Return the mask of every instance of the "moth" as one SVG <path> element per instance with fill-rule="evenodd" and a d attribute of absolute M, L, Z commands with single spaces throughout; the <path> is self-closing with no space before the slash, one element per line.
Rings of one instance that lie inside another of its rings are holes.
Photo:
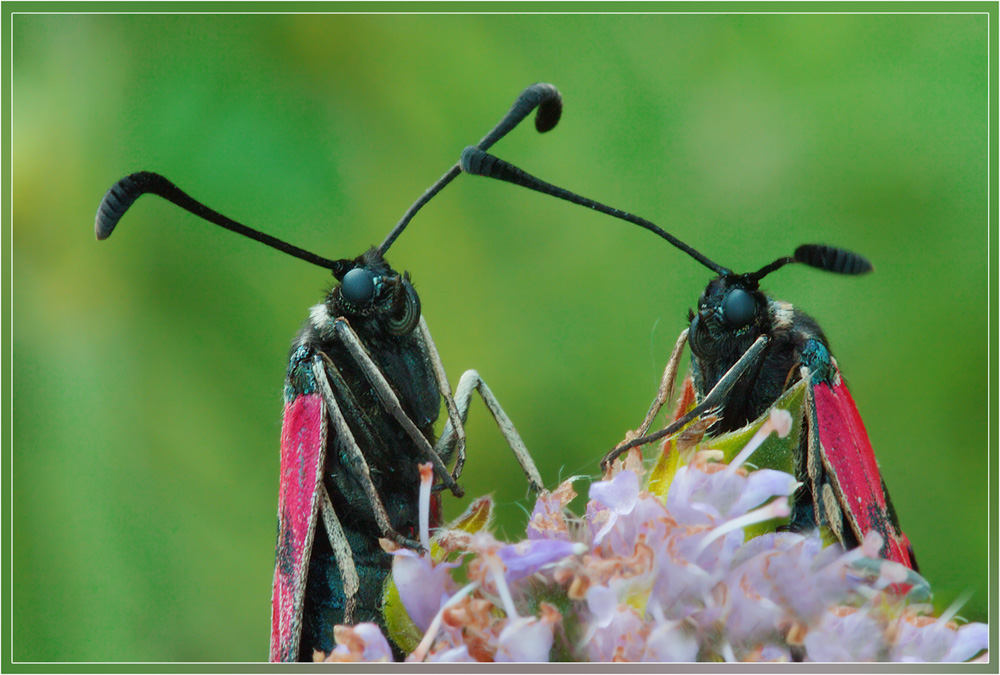
<path fill-rule="evenodd" d="M 123 177 L 108 191 L 97 212 L 95 231 L 99 241 L 108 237 L 129 208 L 145 193 L 157 195 L 205 220 L 331 271 L 337 283 L 313 308 L 291 347 L 284 387 L 284 409 L 281 435 L 277 546 L 272 598 L 270 661 L 313 661 L 313 650 L 333 650 L 333 626 L 371 620 L 384 626 L 381 610 L 383 585 L 391 568 L 391 556 L 379 545 L 381 537 L 417 550 L 419 462 L 432 461 L 436 476 L 435 493 L 445 489 L 460 497 L 464 493 L 458 483 L 465 462 L 465 421 L 473 392 L 479 393 L 522 467 L 533 490 L 542 490 L 542 479 L 516 429 L 484 381 L 474 369 L 462 374 L 454 396 L 422 312 L 421 302 L 408 273 L 398 273 L 384 255 L 419 210 L 463 171 L 457 163 L 414 202 L 380 245 L 352 258 L 327 259 L 230 219 L 187 194 L 160 174 L 144 171 Z M 535 125 L 539 133 L 551 130 L 559 122 L 562 106 L 559 90 L 546 83 L 525 88 L 508 113 L 476 146 L 486 150 L 537 109 Z M 449 419 L 439 440 L 433 434 L 443 398 Z"/>
<path fill-rule="evenodd" d="M 740 274 L 720 265 L 647 219 L 616 209 L 541 180 L 482 149 L 470 146 L 462 154 L 463 171 L 523 186 L 609 215 L 653 232 L 716 273 L 699 298 L 697 311 L 689 314 L 690 325 L 681 334 L 662 380 L 661 389 L 636 437 L 621 442 L 602 459 L 602 469 L 627 450 L 677 433 L 693 420 L 710 412 L 720 417 L 708 431 L 713 434 L 738 429 L 760 416 L 788 389 L 801 380 L 808 382 L 804 421 L 806 428 L 798 450 L 797 475 L 802 484 L 794 496 L 789 528 L 796 531 L 819 527 L 830 532 L 848 548 L 854 547 L 873 529 L 883 537 L 882 557 L 918 569 L 909 540 L 902 531 L 872 449 L 866 429 L 824 333 L 815 320 L 791 304 L 768 297 L 759 287 L 760 280 L 787 264 L 800 263 L 836 274 L 859 275 L 872 271 L 871 263 L 861 255 L 839 248 L 814 244 L 799 245 L 792 256 L 782 257 L 754 272 Z M 692 356 L 692 382 L 697 402 L 692 409 L 662 430 L 646 435 L 650 422 L 669 396 L 685 341 L 690 344 Z"/>

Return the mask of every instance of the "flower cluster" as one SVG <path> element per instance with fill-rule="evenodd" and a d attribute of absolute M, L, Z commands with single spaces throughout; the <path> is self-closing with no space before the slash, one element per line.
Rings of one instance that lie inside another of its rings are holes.
<path fill-rule="evenodd" d="M 748 470 L 742 465 L 770 432 L 787 433 L 791 418 L 777 410 L 733 461 L 721 464 L 718 452 L 693 450 L 684 465 L 660 462 L 647 472 L 638 453 L 616 463 L 603 480 L 591 483 L 584 517 L 573 516 L 567 505 L 576 496 L 573 478 L 538 496 L 522 542 L 499 542 L 488 529 L 492 503 L 487 497 L 476 501 L 462 517 L 430 538 L 425 513 L 420 521 L 425 554 L 395 549 L 392 581 L 386 595 L 385 617 L 389 633 L 408 655 L 407 661 L 883 661 L 966 661 L 987 648 L 987 625 L 978 623 L 956 625 L 953 608 L 936 618 L 929 615 L 927 585 L 917 574 L 896 563 L 877 559 L 883 541 L 873 532 L 852 552 L 823 542 L 820 535 L 775 531 L 775 525 L 789 515 L 789 499 L 799 484 L 791 474 L 771 469 Z M 334 661 L 393 660 L 387 639 L 374 623 L 336 629 L 336 650 L 316 657 Z M 422 470 L 422 512 L 430 499 L 430 465 Z"/>

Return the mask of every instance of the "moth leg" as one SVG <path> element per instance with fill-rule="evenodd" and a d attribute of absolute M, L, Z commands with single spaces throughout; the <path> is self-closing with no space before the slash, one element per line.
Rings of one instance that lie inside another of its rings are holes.
<path fill-rule="evenodd" d="M 392 415 L 425 456 L 434 466 L 435 471 L 445 486 L 456 496 L 461 497 L 464 493 L 461 487 L 455 482 L 440 456 L 434 450 L 430 443 L 406 414 L 390 385 L 366 351 L 356 334 L 343 317 L 334 320 L 333 329 L 363 372 L 387 411 Z"/>
<path fill-rule="evenodd" d="M 456 389 L 455 398 L 461 424 L 466 420 L 473 391 L 477 391 L 491 414 L 525 474 L 532 490 L 536 492 L 544 489 L 542 478 L 517 430 L 485 382 L 475 370 L 469 370 L 462 374 Z M 440 452 L 446 452 L 450 444 L 454 443 L 457 435 L 450 418 L 435 448 Z"/>
<path fill-rule="evenodd" d="M 444 399 L 449 419 L 445 432 L 449 429 L 453 430 L 455 438 L 455 446 L 454 451 L 457 456 L 455 466 L 452 472 L 452 478 L 457 481 L 461 474 L 464 466 L 466 454 L 466 436 L 464 428 L 464 423 L 467 412 L 460 414 L 447 379 L 444 368 L 435 344 L 422 314 L 417 327 L 426 345 L 440 393 Z M 444 451 L 448 446 L 439 442 L 435 447 L 435 451 L 442 459 L 453 450 Z"/>
<path fill-rule="evenodd" d="M 321 513 L 325 527 L 342 581 L 345 598 L 345 603 L 343 623 L 350 625 L 355 624 L 354 615 L 357 603 L 357 595 L 360 588 L 360 580 L 354 562 L 353 553 L 333 506 L 325 485 L 321 489 Z"/>
<path fill-rule="evenodd" d="M 420 543 L 404 536 L 396 531 L 391 524 L 384 506 L 371 477 L 369 467 L 361 450 L 358 446 L 342 413 L 328 381 L 322 356 L 315 355 L 312 366 L 316 382 L 327 408 L 327 413 L 338 440 L 342 445 L 343 452 L 341 456 L 346 468 L 359 482 L 365 492 L 382 535 L 401 546 L 417 550 L 422 550 Z"/>
<path fill-rule="evenodd" d="M 642 424 L 635 432 L 630 432 L 634 438 L 645 436 L 653 421 L 666 402 L 672 398 L 677 373 L 682 353 L 687 340 L 688 329 L 684 329 L 679 336 L 664 371 L 656 397 L 652 403 Z"/>
<path fill-rule="evenodd" d="M 319 352 L 325 363 L 325 371 L 330 385 L 340 407 L 343 418 L 353 420 L 352 432 L 359 447 L 390 447 L 387 441 L 382 437 L 367 411 L 359 404 L 353 392 L 332 360 L 326 354 Z"/>
<path fill-rule="evenodd" d="M 747 370 L 762 357 L 769 340 L 766 335 L 761 335 L 718 382 L 704 399 L 688 413 L 660 431 L 638 438 L 624 441 L 607 453 L 601 462 L 601 470 L 606 470 L 609 465 L 622 454 L 632 448 L 646 444 L 676 433 L 691 421 L 708 411 L 722 406 L 729 392 Z"/>

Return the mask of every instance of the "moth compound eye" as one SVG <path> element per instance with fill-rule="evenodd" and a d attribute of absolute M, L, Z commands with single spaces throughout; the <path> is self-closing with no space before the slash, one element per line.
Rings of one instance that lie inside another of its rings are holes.
<path fill-rule="evenodd" d="M 374 276 L 371 271 L 359 267 L 351 270 L 344 275 L 340 288 L 341 296 L 346 303 L 357 307 L 362 307 L 370 304 L 374 296 L 375 291 Z"/>
<path fill-rule="evenodd" d="M 395 304 L 395 313 L 386 323 L 386 328 L 390 334 L 400 336 L 408 334 L 414 330 L 420 320 L 421 307 L 418 295 L 408 280 L 404 280 Z"/>
<path fill-rule="evenodd" d="M 730 326 L 739 327 L 747 325 L 753 318 L 755 314 L 756 302 L 751 294 L 739 288 L 734 288 L 727 293 L 722 306 L 724 319 Z"/>
<path fill-rule="evenodd" d="M 694 354 L 699 357 L 707 357 L 711 355 L 716 351 L 713 348 L 716 343 L 712 340 L 711 336 L 706 334 L 707 329 L 702 325 L 699 314 L 694 314 L 689 327 L 688 340 L 691 348 Z"/>

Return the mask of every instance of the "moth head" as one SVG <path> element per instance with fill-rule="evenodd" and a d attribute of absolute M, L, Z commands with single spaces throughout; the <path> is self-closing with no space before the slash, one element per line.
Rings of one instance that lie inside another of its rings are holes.
<path fill-rule="evenodd" d="M 415 330 L 420 318 L 420 300 L 410 281 L 408 273 L 399 274 L 388 265 L 378 250 L 374 248 L 352 261 L 348 261 L 334 273 L 340 284 L 332 289 L 328 297 L 332 315 L 361 319 L 376 323 L 392 336 L 405 336 Z"/>
<path fill-rule="evenodd" d="M 767 327 L 767 298 L 759 289 L 756 281 L 746 275 L 724 274 L 712 280 L 700 296 L 697 312 L 689 312 L 690 327 L 689 336 L 692 350 L 700 357 L 709 356 L 717 352 L 725 343 L 741 339 L 756 339 Z"/>

